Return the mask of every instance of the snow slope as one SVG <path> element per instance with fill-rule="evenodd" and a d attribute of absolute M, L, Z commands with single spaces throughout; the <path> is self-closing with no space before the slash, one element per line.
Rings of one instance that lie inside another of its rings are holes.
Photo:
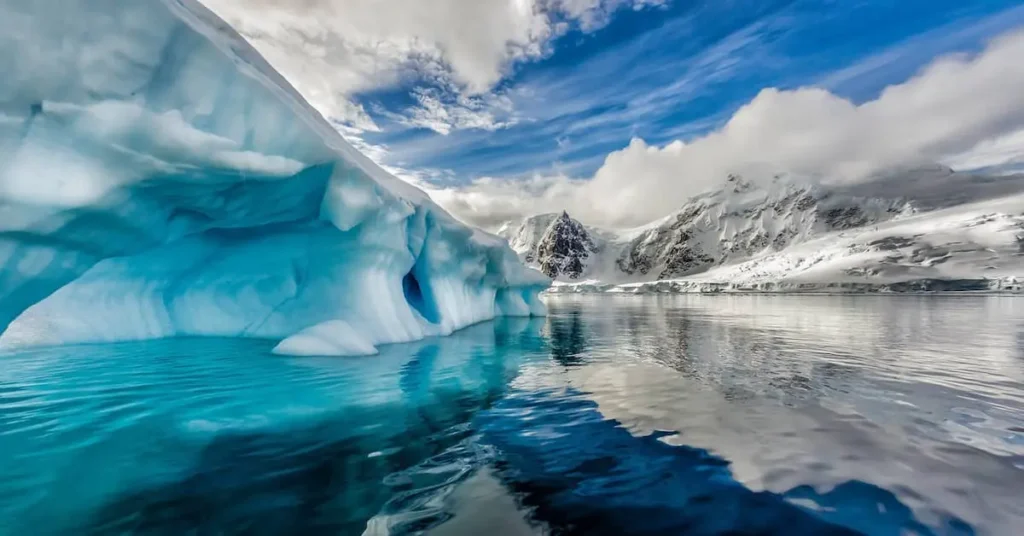
<path fill-rule="evenodd" d="M 852 186 L 808 186 L 781 179 L 761 188 L 731 176 L 723 189 L 695 197 L 674 214 L 638 229 L 616 232 L 579 225 L 597 251 L 586 259 L 581 273 L 548 272 L 557 279 L 554 292 L 615 291 L 781 291 L 1016 290 L 1024 272 L 1021 244 L 1024 237 L 1023 177 L 977 177 L 956 174 L 944 167 L 905 169 L 898 176 L 879 177 L 876 181 Z M 539 238 L 510 232 L 511 224 L 505 230 L 514 248 L 525 261 L 541 268 L 547 261 L 542 252 L 550 249 L 552 226 Z M 519 229 L 530 228 L 530 218 Z"/>
<path fill-rule="evenodd" d="M 549 282 L 541 273 L 524 268 L 502 239 L 463 226 L 430 201 L 422 192 L 383 171 L 351 147 L 232 29 L 194 0 L 0 0 L 0 187 L 0 327 L 3 345 L 107 341 L 187 335 L 248 336 L 281 339 L 278 351 L 296 354 L 371 354 L 379 344 L 441 335 L 496 315 L 544 314 L 537 295 Z"/>

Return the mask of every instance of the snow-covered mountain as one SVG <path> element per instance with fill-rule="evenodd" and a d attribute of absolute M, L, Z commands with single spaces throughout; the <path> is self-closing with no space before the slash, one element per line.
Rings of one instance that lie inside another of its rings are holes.
<path fill-rule="evenodd" d="M 738 176 L 729 176 L 723 188 L 691 199 L 675 213 L 637 229 L 613 231 L 583 225 L 566 214 L 543 214 L 503 226 L 499 232 L 526 263 L 539 268 L 557 281 L 554 292 L 607 290 L 628 291 L 813 290 L 918 290 L 939 289 L 1014 290 L 1024 275 L 1024 176 L 984 177 L 957 174 L 945 167 L 915 168 L 854 186 L 811 186 L 779 178 L 767 185 L 755 185 Z"/>

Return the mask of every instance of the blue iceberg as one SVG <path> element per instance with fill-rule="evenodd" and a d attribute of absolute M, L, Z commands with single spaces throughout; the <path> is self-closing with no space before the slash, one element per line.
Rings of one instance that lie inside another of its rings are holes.
<path fill-rule="evenodd" d="M 439 335 L 500 315 L 544 315 L 538 295 L 550 281 L 522 265 L 503 240 L 461 224 L 414 187 L 388 174 L 351 146 L 231 28 L 195 0 L 0 0 L 0 73 L 0 261 L 0 344 L 7 346 L 132 340 L 178 336 L 239 336 L 277 339 L 279 353 L 350 355 L 375 353 L 377 345 Z"/>

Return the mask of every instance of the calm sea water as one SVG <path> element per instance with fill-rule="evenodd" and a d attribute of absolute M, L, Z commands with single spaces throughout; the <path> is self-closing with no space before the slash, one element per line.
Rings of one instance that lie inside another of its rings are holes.
<path fill-rule="evenodd" d="M 1024 533 L 1024 300 L 1010 297 L 569 296 L 549 298 L 550 318 L 482 323 L 448 338 L 384 347 L 380 356 L 356 358 L 286 358 L 270 354 L 272 343 L 256 340 L 190 339 L 30 350 L 0 357 L 0 534 L 430 534 L 450 535 L 588 534 L 786 535 L 819 534 L 1018 535 Z"/>

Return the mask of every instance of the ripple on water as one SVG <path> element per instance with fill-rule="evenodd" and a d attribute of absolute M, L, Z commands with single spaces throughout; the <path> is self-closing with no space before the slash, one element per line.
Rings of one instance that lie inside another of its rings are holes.
<path fill-rule="evenodd" d="M 1013 534 L 1024 521 L 1024 345 L 1024 303 L 990 298 L 951 300 L 826 297 L 552 297 L 549 319 L 482 324 L 446 338 L 386 347 L 378 357 L 291 359 L 270 354 L 272 342 L 255 340 L 189 339 L 27 350 L 0 357 L 0 529 L 1 534 L 217 533 L 400 534 L 437 530 L 439 534 L 467 534 L 481 523 L 473 512 L 508 521 L 489 536 L 549 531 L 564 534 L 923 534 L 928 535 Z"/>

